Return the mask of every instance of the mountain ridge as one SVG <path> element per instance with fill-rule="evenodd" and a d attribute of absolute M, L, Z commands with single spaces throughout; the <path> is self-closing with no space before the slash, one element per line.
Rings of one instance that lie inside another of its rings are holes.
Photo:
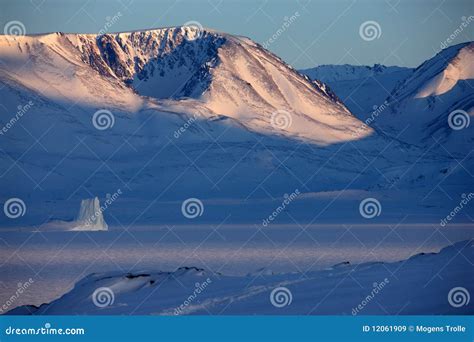
<path fill-rule="evenodd" d="M 23 37 L 13 38 L 22 54 L 35 50 L 53 60 L 55 54 L 71 63 L 66 68 L 80 69 L 84 73 L 91 73 L 80 65 L 78 59 L 106 78 L 114 78 L 141 96 L 162 100 L 194 99 L 215 115 L 222 115 L 236 119 L 244 123 L 250 122 L 258 131 L 275 132 L 275 128 L 268 124 L 275 112 L 283 112 L 292 123 L 286 127 L 277 127 L 276 133 L 295 135 L 321 142 L 322 144 L 352 139 L 373 133 L 370 129 L 356 119 L 334 95 L 327 92 L 325 87 L 304 77 L 273 54 L 265 50 L 258 44 L 245 37 L 236 37 L 226 34 L 203 31 L 196 38 L 191 36 L 197 32 L 192 28 L 177 27 L 139 32 L 97 35 L 87 34 L 53 34 L 34 37 Z M 321 133 L 322 137 L 315 137 L 308 128 L 308 124 Z M 8 37 L 10 54 L 18 53 Z M 345 124 L 346 130 L 340 130 Z"/>

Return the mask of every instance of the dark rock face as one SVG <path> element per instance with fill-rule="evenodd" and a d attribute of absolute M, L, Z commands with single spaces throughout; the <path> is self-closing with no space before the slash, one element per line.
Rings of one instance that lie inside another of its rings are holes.
<path fill-rule="evenodd" d="M 172 98 L 197 97 L 203 93 L 209 86 L 212 78 L 211 69 L 219 63 L 218 49 L 228 40 L 220 34 L 204 31 L 200 37 L 192 41 L 185 39 L 181 28 L 170 28 L 166 29 L 116 34 L 108 34 L 97 36 L 93 40 L 88 37 L 81 37 L 81 55 L 82 61 L 90 65 L 103 76 L 116 78 L 140 92 L 135 83 L 140 84 L 156 78 L 154 85 L 166 87 L 166 80 L 191 75 L 181 88 L 173 94 Z"/>

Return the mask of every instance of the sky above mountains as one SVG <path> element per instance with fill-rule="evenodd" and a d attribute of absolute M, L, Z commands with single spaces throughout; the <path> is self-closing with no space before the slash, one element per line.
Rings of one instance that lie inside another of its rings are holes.
<path fill-rule="evenodd" d="M 372 64 L 376 63 L 414 67 L 434 55 L 443 47 L 474 39 L 474 2 L 467 0 L 432 0 L 418 1 L 400 0 L 370 1 L 340 0 L 336 1 L 322 0 L 275 1 L 171 0 L 162 1 L 140 0 L 72 1 L 42 0 L 18 1 L 12 0 L 2 0 L 2 9 L 0 13 L 0 23 L 4 32 L 8 32 L 12 22 L 20 22 L 26 34 L 62 31 L 88 33 L 125 31 L 181 25 L 194 20 L 206 27 L 226 32 L 250 37 L 281 57 L 287 62 L 297 68 L 311 67 L 322 64 Z"/>

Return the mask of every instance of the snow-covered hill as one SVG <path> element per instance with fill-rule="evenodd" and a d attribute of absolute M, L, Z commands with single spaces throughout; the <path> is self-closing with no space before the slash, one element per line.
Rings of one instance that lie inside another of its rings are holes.
<path fill-rule="evenodd" d="M 165 315 L 216 314 L 223 315 L 242 314 L 313 315 L 336 314 L 358 315 L 441 314 L 473 314 L 474 310 L 465 296 L 473 292 L 474 271 L 473 273 L 474 247 L 472 240 L 459 242 L 443 249 L 438 253 L 428 254 L 420 253 L 406 260 L 392 263 L 373 262 L 356 265 L 344 262 L 325 270 L 305 273 L 277 274 L 265 270 L 245 276 L 228 276 L 192 267 L 184 267 L 172 272 L 106 273 L 92 274 L 78 282 L 72 290 L 53 302 L 39 306 L 23 306 L 12 310 L 8 314 L 35 315 L 80 315 L 84 314 L 103 315 L 125 314 L 146 315 Z M 460 289 L 459 284 L 468 287 Z"/>

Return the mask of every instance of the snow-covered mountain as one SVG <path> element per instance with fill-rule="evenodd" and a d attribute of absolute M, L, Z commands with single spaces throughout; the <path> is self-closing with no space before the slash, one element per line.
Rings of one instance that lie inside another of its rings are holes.
<path fill-rule="evenodd" d="M 377 132 L 353 115 L 326 84 L 302 75 L 271 53 L 249 39 L 209 30 L 200 31 L 190 27 L 175 27 L 161 29 L 101 35 L 56 33 L 21 37 L 0 35 L 0 82 L 1 110 L 4 127 L 0 136 L 1 184 L 4 198 L 20 197 L 31 203 L 27 217 L 7 224 L 43 221 L 50 217 L 62 220 L 75 213 L 81 199 L 97 196 L 101 199 L 120 188 L 125 192 L 119 201 L 130 200 L 136 206 L 151 211 L 138 217 L 129 210 L 115 211 L 114 216 L 127 215 L 133 220 L 155 220 L 165 206 L 160 201 L 182 200 L 189 197 L 219 200 L 226 199 L 278 198 L 296 190 L 310 194 L 324 191 L 384 189 L 391 186 L 428 188 L 441 179 L 452 161 L 446 156 L 426 151 L 422 148 L 405 144 Z M 413 163 L 420 162 L 420 155 L 424 165 L 422 169 L 412 169 Z M 403 73 L 407 70 L 395 70 L 386 75 Z"/>
<path fill-rule="evenodd" d="M 301 71 L 309 77 L 326 82 L 336 94 L 356 116 L 373 127 L 404 142 L 421 146 L 431 147 L 438 142 L 450 153 L 466 154 L 470 151 L 474 136 L 473 126 L 468 126 L 459 130 L 452 129 L 453 123 L 449 116 L 451 112 L 462 111 L 458 118 L 460 125 L 466 124 L 474 114 L 474 43 L 463 43 L 445 49 L 415 69 L 374 65 L 373 67 L 344 65 L 325 65 Z"/>
<path fill-rule="evenodd" d="M 466 155 L 471 151 L 474 140 L 474 126 L 468 124 L 474 113 L 474 43 L 464 43 L 445 49 L 432 58 L 421 65 L 406 79 L 395 88 L 387 100 L 390 104 L 390 115 L 381 116 L 380 125 L 391 134 L 405 130 L 401 137 L 404 141 L 429 147 L 439 143 L 452 153 L 461 153 Z M 450 114 L 457 111 L 463 111 L 456 115 L 450 117 Z M 462 121 L 456 123 L 456 119 Z"/>
<path fill-rule="evenodd" d="M 360 129 L 361 124 L 342 104 L 327 96 L 322 88 L 311 82 L 273 55 L 249 39 L 206 30 L 196 40 L 189 40 L 189 36 L 198 34 L 190 27 L 178 27 L 137 32 L 99 35 L 66 34 L 58 33 L 28 37 L 1 37 L 2 75 L 10 81 L 31 89 L 51 99 L 69 101 L 87 101 L 88 105 L 106 107 L 112 105 L 118 98 L 123 111 L 135 111 L 149 103 L 159 103 L 163 99 L 173 100 L 188 99 L 184 106 L 191 109 L 199 108 L 205 118 L 224 115 L 226 119 L 236 120 L 252 131 L 300 136 L 321 144 L 325 144 L 357 139 L 372 133 L 369 128 Z M 272 114 L 278 111 L 291 115 L 291 124 L 282 128 L 271 126 Z M 22 61 L 28 61 L 28 66 L 24 67 L 19 75 L 16 66 Z M 69 86 L 54 87 L 62 82 Z"/>

